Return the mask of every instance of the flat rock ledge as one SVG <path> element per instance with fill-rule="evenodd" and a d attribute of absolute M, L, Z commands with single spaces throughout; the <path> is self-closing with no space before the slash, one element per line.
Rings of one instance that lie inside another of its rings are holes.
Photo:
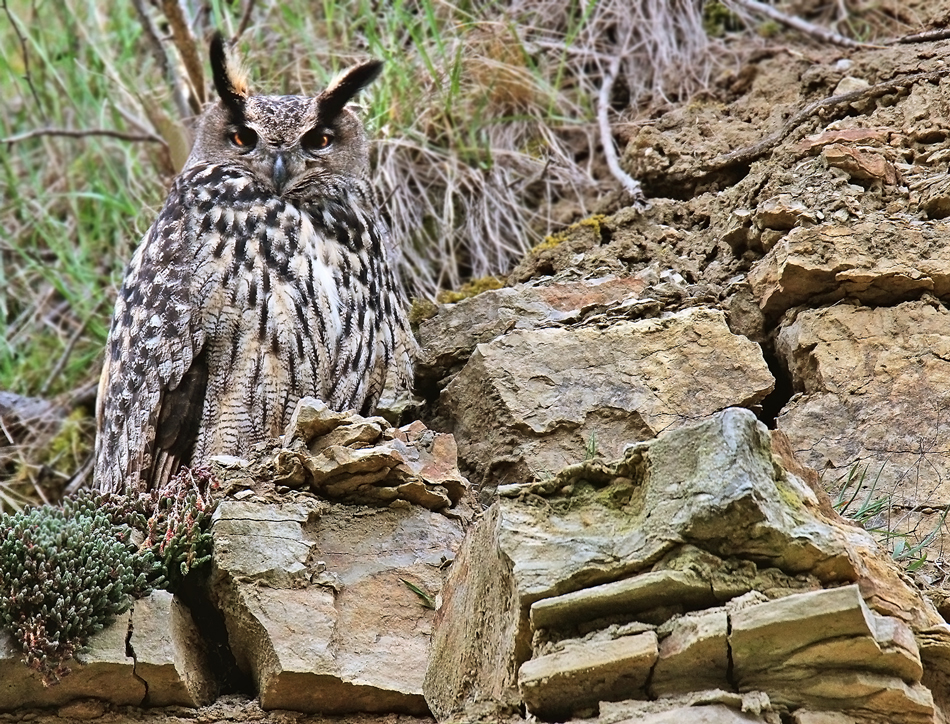
<path fill-rule="evenodd" d="M 758 344 L 730 331 L 723 311 L 693 307 L 657 318 L 580 326 L 514 330 L 476 347 L 473 355 L 442 391 L 438 406 L 459 444 L 459 454 L 485 502 L 498 484 L 548 477 L 595 451 L 606 458 L 619 457 L 628 444 L 653 438 L 665 430 L 678 428 L 732 406 L 755 407 L 774 389 L 774 381 Z"/>
<path fill-rule="evenodd" d="M 70 662 L 71 673 L 55 686 L 45 687 L 39 676 L 20 662 L 22 656 L 7 634 L 0 634 L 0 711 L 11 711 L 23 708 L 59 706 L 90 698 L 115 704 L 145 706 L 202 706 L 211 702 L 217 694 L 217 683 L 210 667 L 205 643 L 188 608 L 176 597 L 164 591 L 153 591 L 149 596 L 138 601 L 112 624 L 93 636 L 87 649 Z"/>
<path fill-rule="evenodd" d="M 470 532 L 445 584 L 424 691 L 432 712 L 441 720 L 461 715 L 489 700 L 548 721 L 687 723 L 697 722 L 900 723 L 945 721 L 950 660 L 950 629 L 933 607 L 878 550 L 870 535 L 836 517 L 825 500 L 782 459 L 787 441 L 773 448 L 770 432 L 746 409 L 728 409 L 701 423 L 675 430 L 629 448 L 621 460 L 581 462 L 540 483 L 499 487 L 499 497 Z"/>

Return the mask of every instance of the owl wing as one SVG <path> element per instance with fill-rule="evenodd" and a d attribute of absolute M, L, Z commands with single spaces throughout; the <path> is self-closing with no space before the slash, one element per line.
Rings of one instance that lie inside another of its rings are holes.
<path fill-rule="evenodd" d="M 162 487 L 183 464 L 188 464 L 199 432 L 208 374 L 203 352 L 204 334 L 196 320 L 192 302 L 190 254 L 186 253 L 195 236 L 187 201 L 176 182 L 155 224 L 147 233 L 129 265 L 117 303 L 109 337 L 97 404 L 96 479 L 102 492 L 144 491 Z"/>

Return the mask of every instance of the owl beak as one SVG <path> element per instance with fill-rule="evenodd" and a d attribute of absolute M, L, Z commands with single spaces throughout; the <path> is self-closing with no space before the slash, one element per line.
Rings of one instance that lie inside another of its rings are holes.
<path fill-rule="evenodd" d="M 273 167 L 273 180 L 275 189 L 278 194 L 281 192 L 288 178 L 288 171 L 283 152 L 276 155 Z"/>

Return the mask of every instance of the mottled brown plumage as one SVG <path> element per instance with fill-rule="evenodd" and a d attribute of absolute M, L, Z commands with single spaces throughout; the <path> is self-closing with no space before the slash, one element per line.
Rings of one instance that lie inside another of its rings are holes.
<path fill-rule="evenodd" d="M 345 104 L 378 74 L 380 63 L 373 61 L 351 67 L 318 96 L 251 96 L 243 79 L 233 70 L 220 36 L 212 42 L 212 67 L 219 98 L 200 118 L 195 146 L 156 220 L 130 262 L 115 309 L 99 391 L 95 478 L 102 491 L 147 490 L 161 486 L 181 467 L 215 454 L 244 455 L 254 443 L 282 433 L 299 398 L 308 394 L 323 399 L 331 408 L 370 412 L 378 400 L 390 367 L 407 383 L 414 344 L 390 260 L 388 232 L 368 176 L 367 143 L 361 121 Z"/>

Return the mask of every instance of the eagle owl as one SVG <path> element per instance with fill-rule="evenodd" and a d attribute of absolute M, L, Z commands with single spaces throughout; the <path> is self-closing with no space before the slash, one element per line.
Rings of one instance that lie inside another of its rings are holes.
<path fill-rule="evenodd" d="M 389 232 L 368 177 L 368 150 L 364 128 L 347 103 L 378 74 L 382 63 L 372 60 L 347 69 L 316 97 L 252 95 L 219 34 L 211 41 L 210 58 L 218 98 L 199 118 L 195 145 L 157 218 L 130 261 L 115 309 L 98 393 L 95 477 L 102 492 L 146 491 L 163 485 L 182 467 L 214 454 L 242 455 L 256 442 L 281 434 L 301 396 L 316 396 L 336 410 L 354 409 L 368 415 L 379 399 L 389 368 L 394 368 L 404 384 L 409 380 L 414 343 L 391 262 Z"/>

